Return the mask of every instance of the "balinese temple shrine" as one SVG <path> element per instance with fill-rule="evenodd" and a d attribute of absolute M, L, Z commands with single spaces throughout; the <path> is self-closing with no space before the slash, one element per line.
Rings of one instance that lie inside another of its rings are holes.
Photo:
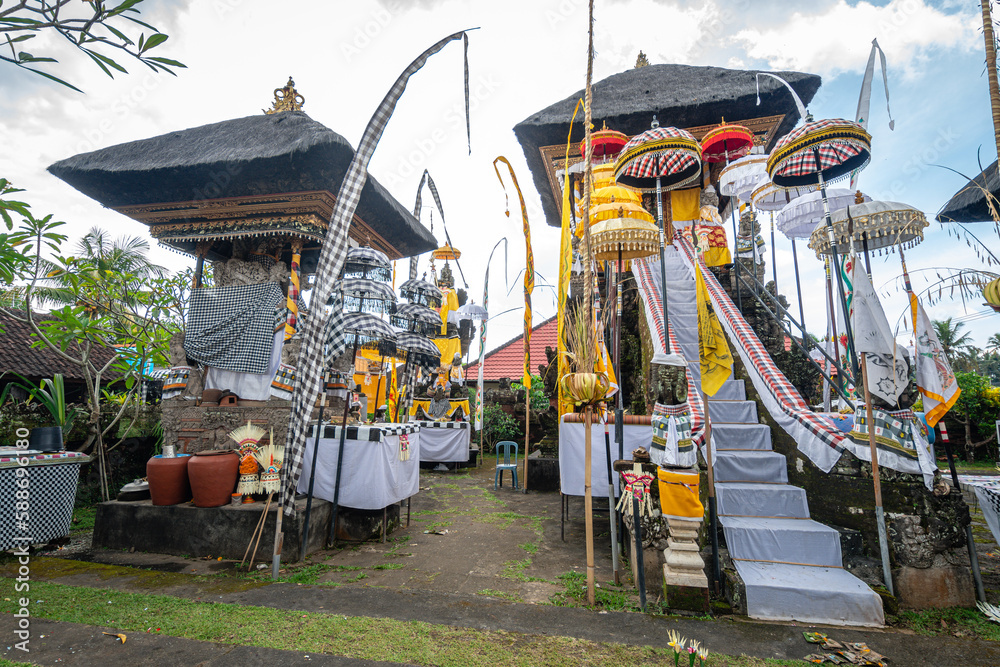
<path fill-rule="evenodd" d="M 309 310 L 298 295 L 309 288 L 340 185 L 355 151 L 345 138 L 302 112 L 304 100 L 291 79 L 275 92 L 272 108 L 262 113 L 178 131 L 70 157 L 48 167 L 53 174 L 110 209 L 146 225 L 160 245 L 197 260 L 185 337 L 172 340 L 170 366 L 163 404 L 164 443 L 184 452 L 230 447 L 228 433 L 248 421 L 273 430 L 275 442 L 283 442 L 289 418 L 291 385 L 281 387 L 279 368 L 295 368 L 298 339 L 283 344 Z M 431 251 L 439 246 L 430 232 L 369 173 L 349 233 L 352 246 L 368 245 L 395 260 Z M 209 288 L 246 285 L 237 302 L 214 299 Z M 203 284 L 204 263 L 212 265 L 212 285 Z"/>
<path fill-rule="evenodd" d="M 785 347 L 792 340 L 764 311 L 763 291 L 794 294 L 795 284 L 763 285 L 778 273 L 761 258 L 774 256 L 764 209 L 754 196 L 723 196 L 725 161 L 700 155 L 688 161 L 698 171 L 662 198 L 667 245 L 661 266 L 655 220 L 657 212 L 655 181 L 705 145 L 704 141 L 739 125 L 746 149 L 753 148 L 745 163 L 761 160 L 804 119 L 787 87 L 754 71 L 649 63 L 641 53 L 635 67 L 592 84 L 593 163 L 589 219 L 583 209 L 583 114 L 572 119 L 583 90 L 534 113 L 514 127 L 550 226 L 563 225 L 564 185 L 569 180 L 570 225 L 588 221 L 601 298 L 614 304 L 613 284 L 624 285 L 622 318 L 612 330 L 625 351 L 617 368 L 624 407 L 643 406 L 647 414 L 626 414 L 623 420 L 624 442 L 654 441 L 665 423 L 675 427 L 679 453 L 683 430 L 703 438 L 705 415 L 711 416 L 715 491 L 719 516 L 720 578 L 733 609 L 752 617 L 856 625 L 883 624 L 882 575 L 880 548 L 870 464 L 846 449 L 833 464 L 824 458 L 832 448 L 817 432 L 833 442 L 849 441 L 836 413 L 817 412 L 800 397 L 817 394 L 819 371 L 806 372 L 805 352 Z M 888 539 L 897 599 L 914 608 L 971 604 L 974 596 L 962 530 L 968 521 L 960 493 L 929 483 L 930 474 L 913 474 L 914 465 L 889 469 L 880 453 L 882 503 L 894 526 Z M 659 518 L 642 519 L 643 565 L 646 586 L 664 587 L 668 607 L 705 611 L 708 603 L 706 575 L 716 569 L 700 557 L 710 542 L 701 506 L 688 513 L 686 495 Z M 732 376 L 703 402 L 694 383 L 700 374 L 694 259 L 703 251 L 712 306 L 721 319 L 732 356 Z M 561 409 L 559 437 L 561 492 L 568 496 L 584 496 L 584 433 L 581 414 Z M 708 481 L 704 461 L 694 464 L 677 453 L 673 460 L 626 466 L 634 477 L 670 467 L 659 486 L 697 484 L 706 508 Z M 808 106 L 821 85 L 820 76 L 796 72 L 776 72 Z M 597 438 L 591 465 L 593 496 L 606 488 L 605 449 Z M 576 238 L 571 298 L 578 303 L 583 289 L 580 241 Z M 614 245 L 635 259 L 620 268 L 629 275 L 618 281 Z M 904 445 L 915 459 L 924 436 L 912 429 Z M 666 351 L 661 333 L 668 310 L 672 347 Z M 735 278 L 749 268 L 759 283 Z M 689 242 L 694 227 L 705 244 Z M 632 531 L 631 517 L 624 517 L 624 531 Z M 615 458 L 631 458 L 629 446 Z M 679 149 L 682 140 L 699 147 Z"/>

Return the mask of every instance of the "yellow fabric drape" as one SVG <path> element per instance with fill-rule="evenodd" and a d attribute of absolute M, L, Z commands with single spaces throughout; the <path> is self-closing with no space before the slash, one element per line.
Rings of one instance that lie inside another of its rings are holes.
<path fill-rule="evenodd" d="M 657 472 L 660 503 L 662 513 L 668 517 L 685 520 L 701 520 L 704 516 L 704 509 L 699 496 L 699 475 L 695 473 L 687 473 L 670 471 L 659 467 Z"/>
<path fill-rule="evenodd" d="M 437 346 L 441 353 L 440 362 L 442 366 L 451 365 L 456 354 L 461 354 L 461 338 L 442 338 L 432 339 L 432 342 Z"/>
<path fill-rule="evenodd" d="M 557 372 L 560 379 L 569 372 L 568 367 L 567 349 L 564 330 L 567 313 L 572 262 L 571 197 L 570 180 L 567 168 L 564 178 L 558 280 L 557 325 Z M 562 388 L 561 381 L 557 381 L 559 415 L 573 412 L 573 402 L 565 396 Z M 573 124 L 577 113 L 583 104 L 583 100 L 578 100 L 570 125 L 570 134 L 567 139 L 566 154 L 564 165 L 568 168 Z"/>
<path fill-rule="evenodd" d="M 670 193 L 670 202 L 673 219 L 679 221 L 696 220 L 700 218 L 700 203 L 701 187 L 681 190 L 675 190 Z"/>
<path fill-rule="evenodd" d="M 390 373 L 389 389 L 386 404 L 387 402 L 388 414 L 387 418 L 393 422 L 397 421 L 397 407 L 399 399 L 396 368 L 394 364 Z"/>
<path fill-rule="evenodd" d="M 701 270 L 701 264 L 696 262 L 696 295 L 698 318 L 699 344 L 702 390 L 708 396 L 714 396 L 724 383 L 732 374 L 733 359 L 721 325 L 712 307 Z"/>
<path fill-rule="evenodd" d="M 442 321 L 440 332 L 441 335 L 447 335 L 448 314 L 453 311 L 457 311 L 459 307 L 457 294 L 456 290 L 449 288 L 442 289 L 442 304 L 439 310 Z"/>

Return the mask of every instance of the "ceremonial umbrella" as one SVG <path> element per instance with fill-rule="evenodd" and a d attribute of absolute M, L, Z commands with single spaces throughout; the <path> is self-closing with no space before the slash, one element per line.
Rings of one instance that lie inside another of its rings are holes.
<path fill-rule="evenodd" d="M 606 159 L 618 155 L 628 142 L 628 137 L 624 133 L 609 129 L 605 122 L 602 129 L 591 134 L 592 150 L 593 157 Z M 586 157 L 586 152 L 585 141 L 581 141 L 579 147 L 581 156 Z"/>
<path fill-rule="evenodd" d="M 923 229 L 929 225 L 924 213 L 909 205 L 897 202 L 870 200 L 865 202 L 847 206 L 836 211 L 829 217 L 831 231 L 822 226 L 817 226 L 810 236 L 809 246 L 818 255 L 836 255 L 838 246 L 858 242 L 863 246 L 866 256 L 869 251 L 887 249 L 897 246 L 909 248 L 923 241 Z"/>
<path fill-rule="evenodd" d="M 440 260 L 458 260 L 461 256 L 461 252 L 449 244 L 447 242 L 445 245 L 431 252 L 432 258 Z"/>
<path fill-rule="evenodd" d="M 477 304 L 473 301 L 470 302 L 460 307 L 457 312 L 459 321 L 481 321 L 489 318 L 487 309 L 482 306 Z"/>
<path fill-rule="evenodd" d="M 439 313 L 426 306 L 416 303 L 397 304 L 394 311 L 390 315 L 390 321 L 392 325 L 404 331 L 430 335 L 436 334 L 440 330 L 441 322 L 441 317 Z"/>
<path fill-rule="evenodd" d="M 791 240 L 797 291 L 799 296 L 799 306 L 803 329 L 805 328 L 797 253 L 796 240 L 809 237 L 822 218 L 823 212 L 822 193 L 816 190 L 792 199 L 780 209 L 774 219 L 775 225 L 785 236 Z M 831 211 L 835 211 L 855 202 L 855 193 L 849 189 L 834 188 L 827 191 L 827 202 Z M 866 195 L 864 201 L 870 201 Z"/>
<path fill-rule="evenodd" d="M 769 156 L 767 163 L 767 172 L 773 182 L 780 187 L 802 186 L 815 184 L 819 185 L 838 288 L 844 313 L 848 312 L 846 296 L 838 260 L 826 188 L 827 183 L 843 178 L 865 167 L 870 160 L 871 138 L 867 131 L 858 123 L 841 119 L 830 119 L 812 121 L 808 122 L 781 138 Z M 846 326 L 854 374 L 859 373 L 851 327 Z"/>
<path fill-rule="evenodd" d="M 339 281 L 334 288 L 342 297 L 345 310 L 352 312 L 389 313 L 397 297 L 388 284 L 362 278 L 346 278 Z"/>
<path fill-rule="evenodd" d="M 701 173 L 701 152 L 699 144 L 689 132 L 673 127 L 661 128 L 655 118 L 650 129 L 631 139 L 616 159 L 614 173 L 618 184 L 645 189 L 656 188 L 662 301 L 663 305 L 664 345 L 666 353 L 670 354 L 670 342 L 668 332 L 668 309 L 666 289 L 665 251 L 666 233 L 663 212 L 662 192 L 686 187 L 693 183 L 697 183 Z"/>
<path fill-rule="evenodd" d="M 440 307 L 442 296 L 442 292 L 434 285 L 429 282 L 418 279 L 411 279 L 404 282 L 400 287 L 400 294 L 411 303 L 414 303 L 426 306 L 430 308 L 436 308 Z"/>
<path fill-rule="evenodd" d="M 715 163 L 724 162 L 728 165 L 730 161 L 743 157 L 750 151 L 754 143 L 754 134 L 744 126 L 736 124 L 728 124 L 724 123 L 706 133 L 701 139 L 701 149 L 702 161 L 706 163 Z"/>
<path fill-rule="evenodd" d="M 753 191 L 750 196 L 750 203 L 759 210 L 771 212 L 771 245 L 772 269 L 775 286 L 775 294 L 779 293 L 776 269 L 775 234 L 775 222 L 774 211 L 779 210 L 793 200 L 808 193 L 819 190 L 817 186 L 813 185 L 784 188 L 778 186 L 765 177 Z M 797 292 L 800 306 L 800 317 L 803 317 L 802 328 L 804 329 L 804 316 L 802 312 L 802 299 L 799 278 L 796 247 L 793 238 L 792 243 Z"/>
<path fill-rule="evenodd" d="M 360 278 L 387 282 L 392 279 L 392 267 L 389 259 L 384 253 L 368 246 L 349 249 L 345 260 L 344 277 L 349 278 Z"/>

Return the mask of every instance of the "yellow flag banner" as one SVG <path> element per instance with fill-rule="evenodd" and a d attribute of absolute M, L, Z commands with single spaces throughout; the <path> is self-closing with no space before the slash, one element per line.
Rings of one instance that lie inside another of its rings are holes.
<path fill-rule="evenodd" d="M 530 343 L 530 337 L 532 326 L 531 294 L 534 286 L 534 265 L 528 217 L 525 202 L 513 169 L 508 160 L 503 156 L 499 156 L 492 163 L 503 188 L 503 181 L 496 162 L 503 162 L 508 168 L 513 185 L 518 194 L 522 215 L 526 249 L 526 265 L 524 275 L 524 299 L 525 303 L 524 320 L 524 360 L 522 384 L 527 388 L 531 388 Z M 504 214 L 509 218 L 509 200 Z M 507 192 L 504 186 L 505 198 L 507 200 Z"/>
<path fill-rule="evenodd" d="M 564 171 L 563 197 L 558 279 L 557 318 L 557 372 L 560 379 L 569 372 L 565 331 L 572 263 L 571 194 L 571 180 L 569 174 L 569 159 L 572 143 L 572 129 L 577 113 L 583 104 L 583 100 L 578 100 L 570 125 L 570 131 L 567 141 Z M 561 381 L 557 381 L 559 415 L 573 412 L 573 402 L 565 396 Z"/>
<path fill-rule="evenodd" d="M 720 322 L 711 305 L 710 298 L 705 285 L 700 262 L 695 262 L 696 282 L 696 296 L 698 320 L 700 365 L 702 390 L 706 396 L 714 396 L 732 373 L 733 360 Z"/>

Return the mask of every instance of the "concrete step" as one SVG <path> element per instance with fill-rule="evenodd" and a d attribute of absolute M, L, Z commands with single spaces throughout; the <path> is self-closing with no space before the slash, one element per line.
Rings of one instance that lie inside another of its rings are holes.
<path fill-rule="evenodd" d="M 708 409 L 710 418 L 714 422 L 729 423 L 754 424 L 758 423 L 757 406 L 755 402 L 749 401 L 733 401 L 717 400 L 713 398 L 708 400 Z"/>
<path fill-rule="evenodd" d="M 725 537 L 730 556 L 735 559 L 762 561 L 789 562 L 797 564 L 836 567 L 842 566 L 839 532 L 810 519 L 739 517 L 720 517 L 720 522 L 725 530 Z"/>
<path fill-rule="evenodd" d="M 767 482 L 788 483 L 786 456 L 769 451 L 728 451 L 724 450 L 715 452 L 715 480 L 722 482 Z"/>
<path fill-rule="evenodd" d="M 712 425 L 712 444 L 718 451 L 729 450 L 772 450 L 771 430 L 768 426 L 761 424 L 733 424 L 720 423 Z"/>
<path fill-rule="evenodd" d="M 746 400 L 746 395 L 745 391 L 744 380 L 740 379 L 730 379 L 726 381 L 713 398 L 713 400 Z"/>
<path fill-rule="evenodd" d="M 717 508 L 719 515 L 790 518 L 805 519 L 810 517 L 806 492 L 802 488 L 785 484 L 763 484 L 732 482 L 728 483 L 716 482 Z"/>
<path fill-rule="evenodd" d="M 745 585 L 747 604 L 751 617 L 764 620 L 771 620 L 876 627 L 884 626 L 884 616 L 880 597 L 862 581 L 843 569 L 741 561 L 734 561 L 736 569 Z"/>

